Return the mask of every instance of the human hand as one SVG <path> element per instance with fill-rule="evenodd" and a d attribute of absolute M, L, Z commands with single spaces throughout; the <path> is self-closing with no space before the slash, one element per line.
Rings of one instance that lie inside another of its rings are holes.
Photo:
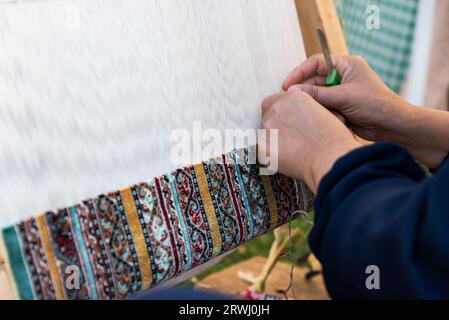
<path fill-rule="evenodd" d="M 294 87 L 287 92 L 275 94 L 265 99 L 262 104 L 262 118 L 263 128 L 269 130 L 278 129 L 278 163 L 280 172 L 295 179 L 305 181 L 311 190 L 316 193 L 320 181 L 331 168 L 337 159 L 360 146 L 351 133 L 341 121 L 307 94 Z M 270 148 L 266 144 L 262 144 L 261 148 Z"/>
<path fill-rule="evenodd" d="M 433 146 L 416 135 L 418 130 L 413 130 L 413 125 L 419 117 L 419 108 L 404 101 L 384 84 L 363 58 L 352 56 L 332 56 L 334 64 L 341 77 L 341 85 L 332 87 L 325 87 L 325 77 L 327 73 L 327 67 L 323 55 L 319 54 L 311 57 L 290 73 L 283 85 L 284 91 L 294 86 L 310 95 L 326 108 L 338 111 L 346 118 L 349 126 L 355 134 L 364 139 L 371 141 L 387 141 L 399 144 L 406 148 L 417 160 L 430 167 L 436 167 L 446 155 L 438 146 Z"/>

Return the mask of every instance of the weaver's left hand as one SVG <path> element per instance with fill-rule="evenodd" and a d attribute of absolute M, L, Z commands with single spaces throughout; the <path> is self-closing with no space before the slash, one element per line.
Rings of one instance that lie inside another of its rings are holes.
<path fill-rule="evenodd" d="M 264 130 L 278 129 L 279 138 L 278 145 L 279 158 L 278 163 L 280 172 L 295 179 L 305 181 L 315 194 L 321 180 L 330 170 L 336 160 L 360 146 L 346 126 L 335 116 L 311 97 L 296 87 L 292 87 L 289 91 L 276 94 L 265 99 L 262 104 L 262 121 Z M 260 145 L 269 150 L 269 146 Z"/>

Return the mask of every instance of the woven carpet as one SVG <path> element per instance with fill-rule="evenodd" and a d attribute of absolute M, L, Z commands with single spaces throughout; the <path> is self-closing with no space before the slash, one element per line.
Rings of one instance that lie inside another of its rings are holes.
<path fill-rule="evenodd" d="M 171 279 L 268 231 L 288 222 L 291 218 L 311 209 L 313 196 L 306 186 L 282 175 L 261 176 L 257 165 L 247 163 L 248 149 L 244 149 L 195 165 L 176 170 L 148 181 L 90 199 L 69 207 L 46 212 L 3 229 L 1 233 L 11 280 L 19 299 L 122 299 Z M 72 281 L 75 271 L 79 274 L 77 282 Z"/>

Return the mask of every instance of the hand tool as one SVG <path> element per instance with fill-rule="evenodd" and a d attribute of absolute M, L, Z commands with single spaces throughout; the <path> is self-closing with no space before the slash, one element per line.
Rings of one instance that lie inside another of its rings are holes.
<path fill-rule="evenodd" d="M 322 49 L 325 59 L 327 65 L 328 71 L 326 78 L 326 85 L 329 86 L 335 86 L 340 84 L 341 80 L 340 76 L 332 61 L 328 44 L 326 36 L 322 30 L 318 29 L 317 30 L 317 31 Z"/>

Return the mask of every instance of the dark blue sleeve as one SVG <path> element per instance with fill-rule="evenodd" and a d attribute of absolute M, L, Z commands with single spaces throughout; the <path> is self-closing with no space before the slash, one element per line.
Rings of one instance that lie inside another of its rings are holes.
<path fill-rule="evenodd" d="M 449 160 L 445 162 L 433 177 L 428 177 L 404 148 L 391 144 L 379 143 L 354 151 L 338 160 L 329 174 L 325 176 L 320 185 L 315 203 L 315 223 L 309 239 L 310 247 L 322 264 L 326 285 L 331 296 L 338 299 L 367 298 L 383 299 L 398 298 L 449 298 Z M 366 268 L 371 265 L 379 267 L 380 289 L 367 290 L 366 279 L 372 273 L 366 274 Z"/>

